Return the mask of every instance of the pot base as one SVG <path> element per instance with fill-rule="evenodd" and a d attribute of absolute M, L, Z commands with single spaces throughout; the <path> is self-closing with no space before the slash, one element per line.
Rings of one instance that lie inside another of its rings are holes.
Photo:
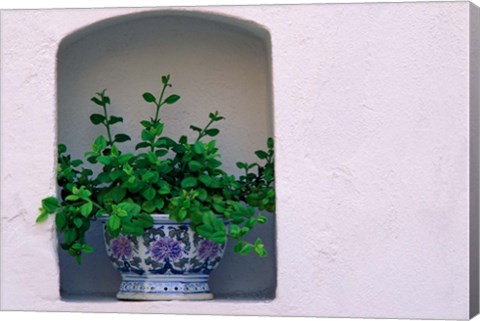
<path fill-rule="evenodd" d="M 173 279 L 172 276 L 168 277 L 158 277 L 154 279 L 150 278 L 143 279 L 137 278 L 133 280 L 128 278 L 124 278 L 120 286 L 120 290 L 117 294 L 117 298 L 123 300 L 206 300 L 214 299 L 210 291 L 207 281 L 208 279 L 204 277 L 198 278 L 194 281 L 190 281 L 188 277 L 181 277 Z"/>
<path fill-rule="evenodd" d="M 119 292 L 117 295 L 117 299 L 122 300 L 145 301 L 163 301 L 182 300 L 186 300 L 190 301 L 195 300 L 212 300 L 214 296 L 210 293 L 193 293 L 189 294 L 181 293 L 164 294 L 156 293 L 158 294 L 150 293 L 126 293 Z"/>

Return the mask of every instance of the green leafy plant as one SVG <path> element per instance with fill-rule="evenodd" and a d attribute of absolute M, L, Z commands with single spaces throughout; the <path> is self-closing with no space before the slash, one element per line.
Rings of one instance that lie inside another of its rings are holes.
<path fill-rule="evenodd" d="M 109 114 L 111 101 L 104 90 L 90 100 L 100 108 L 100 113 L 91 114 L 90 119 L 93 125 L 104 127 L 106 135 L 98 136 L 85 156 L 88 166 L 81 160 L 72 160 L 65 145 L 58 145 L 58 157 L 57 180 L 61 192 L 59 198 L 53 196 L 43 199 L 37 222 L 45 221 L 52 213 L 55 217 L 56 228 L 61 232 L 63 239 L 60 245 L 80 263 L 82 254 L 92 252 L 93 248 L 85 243 L 85 234 L 89 228 L 92 220 L 104 215 L 108 216 L 106 223 L 107 232 L 114 237 L 120 234 L 141 236 L 153 224 L 152 213 L 168 213 L 171 219 L 179 221 L 190 220 L 195 233 L 222 245 L 228 237 L 235 241 L 234 251 L 244 255 L 252 251 L 261 256 L 268 255 L 260 238 L 253 243 L 245 241 L 245 236 L 258 224 L 263 224 L 268 220 L 260 211 L 274 212 L 275 208 L 274 175 L 274 145 L 272 137 L 267 140 L 267 149 L 254 152 L 261 163 L 238 162 L 236 166 L 245 172 L 238 178 L 222 170 L 221 157 L 214 138 L 221 131 L 214 125 L 225 119 L 218 112 L 210 113 L 206 126 L 190 125 L 196 139 L 190 141 L 186 134 L 175 140 L 162 134 L 165 126 L 160 117 L 162 108 L 176 103 L 181 97 L 175 94 L 165 95 L 171 86 L 169 74 L 162 78 L 162 88 L 159 97 L 149 92 L 143 94 L 143 99 L 154 107 L 155 117 L 140 122 L 142 128 L 139 142 L 133 152 L 123 152 L 120 147 L 122 143 L 131 140 L 128 135 L 116 132 L 113 127 L 123 122 L 123 118 Z M 93 166 L 101 166 L 100 174 L 94 175 Z"/>

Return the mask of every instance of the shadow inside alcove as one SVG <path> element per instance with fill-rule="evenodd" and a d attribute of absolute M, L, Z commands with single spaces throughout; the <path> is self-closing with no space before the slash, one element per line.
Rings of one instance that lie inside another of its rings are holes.
<path fill-rule="evenodd" d="M 58 90 L 58 142 L 68 146 L 73 158 L 82 158 L 97 135 L 102 134 L 101 128 L 91 126 L 89 116 L 97 110 L 89 101 L 95 93 L 106 88 L 112 100 L 111 107 L 115 114 L 124 118 L 122 130 L 131 136 L 133 141 L 123 144 L 125 152 L 133 150 L 140 131 L 140 120 L 150 118 L 152 110 L 143 100 L 142 95 L 145 91 L 157 92 L 162 74 L 170 74 L 175 92 L 182 97 L 178 104 L 164 111 L 162 118 L 166 122 L 165 134 L 176 139 L 182 134 L 190 132 L 189 125 L 208 121 L 208 113 L 217 110 L 227 119 L 219 125 L 221 132 L 217 139 L 225 170 L 239 175 L 235 165 L 238 160 L 254 162 L 254 150 L 264 149 L 266 138 L 273 135 L 272 114 L 270 42 L 268 32 L 256 26 L 223 16 L 165 11 L 131 15 L 113 19 L 83 29 L 66 38 L 59 47 L 57 72 Z M 210 285 L 216 299 L 266 300 L 275 298 L 276 280 L 275 217 L 268 214 L 269 222 L 255 230 L 248 240 L 253 241 L 259 236 L 263 239 L 269 254 L 265 259 L 250 255 L 245 257 L 233 254 L 232 243 L 228 243 L 227 252 L 219 268 L 212 273 Z M 59 249 L 59 257 L 62 298 L 69 300 L 79 296 L 83 298 L 103 296 L 114 297 L 120 282 L 120 276 L 112 267 L 105 253 L 100 222 L 94 222 L 87 236 L 87 242 L 94 246 L 95 252 L 84 257 L 82 265 L 77 265 L 72 257 Z"/>

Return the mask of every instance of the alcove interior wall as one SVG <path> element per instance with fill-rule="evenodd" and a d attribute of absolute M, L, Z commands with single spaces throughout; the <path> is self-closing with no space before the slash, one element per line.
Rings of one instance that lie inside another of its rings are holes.
<path fill-rule="evenodd" d="M 270 41 L 268 32 L 251 24 L 246 27 L 225 17 L 216 18 L 207 14 L 193 15 L 170 12 L 157 12 L 122 17 L 99 23 L 76 32 L 63 40 L 58 51 L 58 143 L 66 144 L 74 158 L 83 158 L 83 153 L 88 150 L 96 136 L 104 134 L 102 126 L 92 126 L 88 116 L 100 110 L 89 101 L 98 92 L 105 89 L 112 100 L 110 114 L 123 117 L 125 122 L 114 127 L 115 134 L 121 131 L 131 135 L 133 142 L 123 143 L 124 151 L 131 151 L 139 140 L 140 120 L 153 116 L 153 107 L 143 101 L 142 94 L 148 91 L 158 94 L 163 74 L 171 74 L 172 91 L 182 97 L 176 105 L 164 107 L 162 118 L 166 123 L 165 134 L 176 138 L 185 133 L 195 134 L 189 129 L 190 124 L 201 125 L 208 121 L 208 113 L 217 110 L 227 118 L 219 126 L 221 132 L 217 139 L 225 169 L 240 174 L 234 165 L 238 160 L 255 161 L 254 151 L 264 148 L 266 139 L 273 135 L 272 118 Z M 210 285 L 216 299 L 235 299 L 262 300 L 274 298 L 276 285 L 275 218 L 269 214 L 269 223 L 259 228 L 250 238 L 262 237 L 269 253 L 268 258 L 259 258 L 254 255 L 243 257 L 232 253 L 232 241 L 220 266 L 211 276 Z M 82 265 L 77 265 L 72 257 L 59 249 L 61 291 L 63 299 L 110 297 L 114 297 L 120 282 L 120 276 L 113 268 L 105 255 L 101 224 L 96 221 L 86 240 L 94 246 L 96 252 L 84 256 Z"/>

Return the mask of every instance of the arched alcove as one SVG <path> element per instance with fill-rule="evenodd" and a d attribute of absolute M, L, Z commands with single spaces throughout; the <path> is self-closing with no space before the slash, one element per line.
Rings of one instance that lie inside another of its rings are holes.
<path fill-rule="evenodd" d="M 234 164 L 239 160 L 255 161 L 253 151 L 264 148 L 266 138 L 273 135 L 272 118 L 270 38 L 266 30 L 254 24 L 227 17 L 193 12 L 157 11 L 118 17 L 97 23 L 75 32 L 62 41 L 58 53 L 58 142 L 67 145 L 74 158 L 83 158 L 83 153 L 89 149 L 94 138 L 102 132 L 102 128 L 91 126 L 88 116 L 97 110 L 89 100 L 95 93 L 106 88 L 112 100 L 112 113 L 125 119 L 121 129 L 132 137 L 133 142 L 124 144 L 125 150 L 132 150 L 140 132 L 139 121 L 152 116 L 152 107 L 143 101 L 142 94 L 147 91 L 157 92 L 161 86 L 161 74 L 171 74 L 174 92 L 182 97 L 178 103 L 164 110 L 162 118 L 166 123 L 165 133 L 173 138 L 190 132 L 190 124 L 202 124 L 208 121 L 208 113 L 217 110 L 227 118 L 219 126 L 221 132 L 217 139 L 225 169 L 239 174 Z M 275 218 L 269 214 L 269 223 L 259 228 L 250 238 L 263 237 L 269 255 L 266 259 L 252 255 L 245 257 L 234 254 L 231 243 L 219 269 L 212 274 L 210 284 L 216 299 L 271 299 L 275 297 L 276 279 Z M 101 296 L 114 297 L 121 279 L 111 265 L 105 254 L 100 223 L 94 223 L 87 240 L 97 249 L 94 253 L 85 256 L 82 265 L 77 265 L 71 257 L 59 249 L 62 298 L 67 299 L 80 295 L 84 298 Z"/>

